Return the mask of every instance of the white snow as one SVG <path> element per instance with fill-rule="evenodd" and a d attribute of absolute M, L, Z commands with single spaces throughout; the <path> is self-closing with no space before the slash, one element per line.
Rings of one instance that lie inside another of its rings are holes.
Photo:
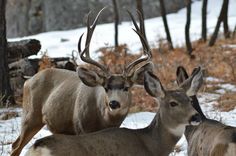
<path fill-rule="evenodd" d="M 222 81 L 224 80 L 213 77 L 209 77 L 205 78 L 206 81 L 213 82 L 224 82 Z"/>
<path fill-rule="evenodd" d="M 233 126 L 236 126 L 236 109 L 233 110 L 229 112 L 218 112 L 220 111 L 214 109 L 212 106 L 218 102 L 216 101 L 220 96 L 220 94 L 199 93 L 198 97 L 199 101 L 204 112 L 208 118 L 214 119 L 220 121 L 225 124 Z M 22 118 L 19 117 L 4 121 L 0 121 L 0 137 L 1 135 L 0 143 L 5 145 L 4 146 L 0 146 L 0 154 L 3 156 L 7 156 L 11 150 L 11 144 L 6 143 L 10 143 L 15 140 L 18 135 L 20 131 L 20 123 L 21 119 Z M 150 123 L 155 115 L 155 113 L 147 112 L 141 112 L 137 113 L 128 115 L 124 122 L 123 122 L 121 127 L 125 127 L 133 129 L 141 128 L 145 127 L 150 124 Z M 24 154 L 31 145 L 38 139 L 51 134 L 47 129 L 48 128 L 44 127 L 36 134 L 30 142 L 26 145 L 21 154 L 21 156 L 25 155 Z M 180 147 L 181 151 L 177 153 L 173 152 L 172 154 L 173 154 L 177 156 L 186 156 L 187 154 L 187 143 L 185 137 L 183 136 L 179 141 L 177 144 Z M 21 109 L 16 110 L 21 112 Z"/>
<path fill-rule="evenodd" d="M 58 31 L 48 32 L 21 38 L 9 39 L 9 41 L 12 41 L 24 39 L 32 39 L 34 38 L 40 40 L 42 46 L 41 51 L 43 52 L 47 51 L 50 57 L 71 56 L 72 51 L 77 51 L 77 46 L 79 38 L 82 33 L 85 33 L 82 42 L 82 46 L 86 35 L 86 28 L 81 28 L 77 29 L 64 31 Z M 90 46 L 91 55 L 94 59 L 98 57 L 97 53 L 95 53 L 99 48 L 114 45 L 114 27 L 113 22 L 109 24 L 102 24 L 97 26 L 94 32 L 92 40 Z M 174 45 L 183 45 L 185 42 L 184 33 L 186 17 L 186 10 L 185 8 L 175 13 L 169 14 L 167 17 L 170 31 L 172 39 Z M 141 44 L 138 37 L 133 30 L 132 31 L 133 26 L 132 22 L 122 22 L 119 26 L 119 43 L 126 43 L 133 53 L 137 52 L 141 48 Z M 161 39 L 166 38 L 163 23 L 161 17 L 154 18 L 145 20 L 146 34 L 149 42 L 151 46 L 158 46 L 158 41 Z M 201 30 L 201 9 L 202 1 L 195 1 L 192 5 L 192 15 L 190 31 L 191 40 L 196 40 L 200 38 Z M 209 0 L 208 2 L 207 21 L 208 35 L 211 35 L 213 31 L 216 24 L 219 13 L 221 8 L 222 0 Z M 230 29 L 233 30 L 236 23 L 236 0 L 230 0 L 229 5 L 228 20 Z M 42 53 L 40 53 L 36 56 L 30 56 L 33 57 L 41 57 Z M 61 39 L 67 39 L 69 40 L 61 43 Z M 220 30 L 222 31 L 222 27 Z"/>
<path fill-rule="evenodd" d="M 33 38 L 40 40 L 42 47 L 41 51 L 43 52 L 47 51 L 50 57 L 71 56 L 72 51 L 77 49 L 77 45 L 79 37 L 82 33 L 86 32 L 86 28 L 82 28 L 73 30 L 48 32 L 22 38 L 8 39 L 11 41 Z M 213 108 L 213 104 L 217 104 L 217 100 L 222 94 L 216 94 L 202 93 L 198 95 L 204 113 L 209 117 L 221 121 L 226 124 L 236 126 L 236 109 L 229 112 L 221 112 L 217 111 Z M 11 142 L 14 141 L 20 132 L 20 126 L 21 118 L 17 117 L 9 120 L 3 121 L 0 120 L 0 156 L 8 156 L 11 149 Z M 105 46 L 112 46 L 114 42 L 114 28 L 113 24 L 102 24 L 97 26 L 93 36 L 90 50 L 91 48 L 92 57 L 97 58 L 98 54 L 94 52 Z M 167 17 L 172 38 L 174 45 L 184 45 L 184 31 L 186 15 L 186 9 L 181 9 L 179 12 L 167 15 Z M 123 22 L 119 27 L 119 39 L 120 43 L 126 43 L 132 52 L 136 52 L 142 47 L 138 37 L 131 28 L 133 27 L 132 22 Z M 165 37 L 165 33 L 162 20 L 159 16 L 158 18 L 154 18 L 145 20 L 146 32 L 148 40 L 151 46 L 157 46 L 160 39 Z M 156 113 L 144 112 L 134 114 L 130 114 L 125 120 L 122 125 L 122 127 L 128 127 L 133 129 L 147 126 L 151 121 L 155 114 Z M 190 34 L 191 36 L 191 40 L 199 39 L 201 32 L 201 1 L 195 1 L 192 6 L 192 17 Z M 208 30 L 208 35 L 210 35 L 214 29 L 221 7 L 222 0 L 208 0 L 208 18 L 207 22 Z M 233 29 L 236 23 L 236 0 L 230 0 L 228 18 L 230 29 Z M 45 127 L 37 134 L 36 134 L 29 144 L 23 149 L 21 156 L 23 156 L 26 151 L 35 140 L 51 134 Z M 181 156 L 187 156 L 187 144 L 185 138 L 182 137 L 178 144 L 182 150 L 178 153 L 173 153 L 170 155 Z M 229 84 L 221 85 L 222 91 L 236 91 L 236 86 Z M 209 78 L 208 81 L 216 81 L 220 83 L 221 80 Z M 7 109 L 0 109 L 0 113 L 10 110 Z M 61 43 L 61 39 L 67 39 L 69 40 Z M 32 57 L 41 57 L 41 53 L 37 55 Z M 17 111 L 22 111 L 21 109 L 17 109 Z"/>

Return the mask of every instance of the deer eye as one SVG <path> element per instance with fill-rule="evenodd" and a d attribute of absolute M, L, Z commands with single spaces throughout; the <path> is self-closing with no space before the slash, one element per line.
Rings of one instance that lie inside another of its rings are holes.
<path fill-rule="evenodd" d="M 173 107 L 178 106 L 178 103 L 172 101 L 171 103 L 170 101 L 170 106 Z"/>

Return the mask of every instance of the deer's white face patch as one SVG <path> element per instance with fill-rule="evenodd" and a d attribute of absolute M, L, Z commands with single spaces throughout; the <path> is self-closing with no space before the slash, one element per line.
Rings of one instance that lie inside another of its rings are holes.
<path fill-rule="evenodd" d="M 27 153 L 26 152 L 26 156 L 33 156 L 31 155 L 38 156 L 53 156 L 51 153 L 51 152 L 48 148 L 44 147 L 37 147 L 36 149 L 32 147 L 31 147 Z"/>
<path fill-rule="evenodd" d="M 181 137 L 183 134 L 185 130 L 186 126 L 186 124 L 180 124 L 182 125 L 178 125 L 178 126 L 174 128 L 170 128 L 168 129 L 170 133 L 178 137 Z"/>
<path fill-rule="evenodd" d="M 41 148 L 41 151 L 42 155 L 47 156 L 52 156 L 50 150 L 46 148 Z"/>
<path fill-rule="evenodd" d="M 232 156 L 236 154 L 236 144 L 232 143 L 230 143 L 226 152 L 224 155 L 225 156 Z"/>

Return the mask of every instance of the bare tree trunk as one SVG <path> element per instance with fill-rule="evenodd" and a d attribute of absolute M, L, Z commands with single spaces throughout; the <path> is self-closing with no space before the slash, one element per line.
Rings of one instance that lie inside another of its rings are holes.
<path fill-rule="evenodd" d="M 141 13 L 141 16 L 144 20 L 144 14 L 143 9 L 142 0 L 136 0 L 136 6 L 137 10 Z M 141 27 L 143 28 L 139 28 L 144 31 L 142 32 L 145 39 L 147 40 L 147 39 L 145 31 L 145 24 Z M 142 19 L 139 19 L 140 22 Z"/>
<path fill-rule="evenodd" d="M 208 0 L 203 0 L 202 9 L 202 32 L 201 37 L 204 42 L 206 42 L 207 38 L 207 6 Z"/>
<path fill-rule="evenodd" d="M 228 4 L 229 0 L 224 0 L 222 6 L 220 14 L 218 18 L 216 26 L 213 34 L 209 42 L 209 46 L 213 46 L 217 38 L 221 22 L 222 22 L 225 16 L 226 11 L 227 13 Z"/>
<path fill-rule="evenodd" d="M 187 16 L 185 28 L 185 38 L 186 42 L 187 50 L 190 56 L 191 56 L 193 50 L 190 39 L 189 32 L 191 21 L 191 0 L 187 0 L 186 3 L 187 1 Z"/>
<path fill-rule="evenodd" d="M 160 5 L 161 13 L 164 25 L 167 38 L 168 43 L 169 45 L 169 49 L 171 50 L 175 49 L 173 47 L 171 36 L 169 30 L 168 24 L 166 16 L 166 11 L 165 7 L 164 0 L 158 0 L 160 1 Z"/>
<path fill-rule="evenodd" d="M 10 85 L 9 74 L 8 64 L 7 57 L 7 49 L 6 30 L 6 23 L 5 14 L 6 0 L 0 0 L 0 88 L 1 104 L 15 104 L 13 93 L 13 92 Z"/>
<path fill-rule="evenodd" d="M 236 30 L 236 25 L 235 25 L 232 37 L 234 39 L 235 38 Z"/>
<path fill-rule="evenodd" d="M 119 14 L 118 9 L 117 0 L 112 0 L 114 9 L 114 16 L 115 24 L 114 22 L 115 28 L 115 48 L 117 48 L 119 44 L 118 41 L 118 32 L 119 18 Z"/>
<path fill-rule="evenodd" d="M 228 6 L 229 0 L 225 1 L 225 3 L 226 3 L 224 7 L 225 7 L 224 10 L 223 24 L 224 30 L 224 34 L 225 38 L 230 38 L 230 33 L 228 23 Z"/>

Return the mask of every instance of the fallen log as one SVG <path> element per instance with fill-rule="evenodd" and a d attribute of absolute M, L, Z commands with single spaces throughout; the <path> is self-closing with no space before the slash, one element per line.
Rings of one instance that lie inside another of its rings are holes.
<path fill-rule="evenodd" d="M 40 58 L 31 59 L 25 58 L 9 64 L 9 73 L 10 77 L 11 87 L 14 91 L 15 98 L 16 97 L 22 97 L 23 93 L 22 90 L 25 80 L 31 77 L 38 72 L 39 68 L 40 61 L 44 61 Z M 71 62 L 69 57 L 60 57 L 56 58 L 50 58 L 50 62 L 52 62 L 54 68 L 60 68 L 75 71 L 76 69 L 76 65 L 75 65 Z"/>
<path fill-rule="evenodd" d="M 32 55 L 38 55 L 36 54 L 40 51 L 41 47 L 40 41 L 39 41 L 35 39 L 30 39 L 28 40 L 23 40 L 15 42 L 8 42 L 7 50 L 8 52 L 8 62 L 11 63 L 16 61 L 20 59 L 20 58 L 24 58 L 28 57 Z"/>

